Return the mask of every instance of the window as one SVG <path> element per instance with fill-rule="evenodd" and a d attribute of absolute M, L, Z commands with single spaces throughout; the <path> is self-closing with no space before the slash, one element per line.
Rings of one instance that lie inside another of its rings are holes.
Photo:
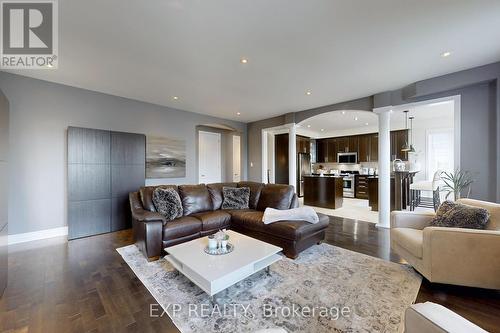
<path fill-rule="evenodd" d="M 435 172 L 439 170 L 446 171 L 454 171 L 454 140 L 453 129 L 433 129 L 427 131 L 427 140 L 426 144 L 427 148 L 427 157 L 426 174 L 428 180 L 432 180 Z"/>

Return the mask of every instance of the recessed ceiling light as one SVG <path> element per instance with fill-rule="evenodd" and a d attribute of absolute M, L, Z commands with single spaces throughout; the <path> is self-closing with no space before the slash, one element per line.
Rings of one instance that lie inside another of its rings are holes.
<path fill-rule="evenodd" d="M 368 124 L 370 123 L 365 123 L 366 126 L 370 125 Z"/>
<path fill-rule="evenodd" d="M 173 100 L 177 100 L 180 98 L 177 96 L 173 96 L 172 98 Z"/>
<path fill-rule="evenodd" d="M 447 52 L 443 52 L 441 55 L 441 57 L 445 58 L 450 56 L 451 54 L 451 52 L 449 51 L 445 51 Z"/>
<path fill-rule="evenodd" d="M 311 95 L 312 94 L 311 91 L 306 91 L 306 95 Z"/>
<path fill-rule="evenodd" d="M 323 127 L 321 130 L 322 131 L 324 131 Z"/>
<path fill-rule="evenodd" d="M 248 59 L 244 58 L 241 58 L 240 61 L 240 63 L 245 64 L 249 63 L 248 62 Z"/>
<path fill-rule="evenodd" d="M 241 112 L 238 112 L 235 114 L 240 115 L 241 115 Z"/>
<path fill-rule="evenodd" d="M 342 115 L 345 115 L 346 112 L 344 111 L 342 111 Z"/>
<path fill-rule="evenodd" d="M 312 125 L 307 125 L 308 128 L 312 127 L 310 126 Z"/>
<path fill-rule="evenodd" d="M 51 64 L 47 64 L 46 67 L 49 68 L 53 68 L 53 65 Z"/>
<path fill-rule="evenodd" d="M 357 121 L 358 119 L 358 117 L 355 117 L 354 120 Z"/>

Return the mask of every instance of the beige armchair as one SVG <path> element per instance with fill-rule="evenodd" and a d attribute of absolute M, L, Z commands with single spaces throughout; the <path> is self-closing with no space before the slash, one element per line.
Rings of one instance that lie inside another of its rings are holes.
<path fill-rule="evenodd" d="M 391 248 L 431 282 L 459 285 L 492 289 L 500 289 L 500 204 L 468 199 L 461 199 L 457 202 L 487 209 L 491 216 L 486 230 L 439 227 L 428 227 L 429 223 L 434 216 L 434 212 L 424 213 L 404 211 L 394 211 L 391 215 Z"/>

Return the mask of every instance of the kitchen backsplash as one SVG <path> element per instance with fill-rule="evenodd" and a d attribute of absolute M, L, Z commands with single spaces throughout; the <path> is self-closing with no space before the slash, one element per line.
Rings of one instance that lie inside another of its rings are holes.
<path fill-rule="evenodd" d="M 325 170 L 336 170 L 355 171 L 359 171 L 363 168 L 374 168 L 374 169 L 378 168 L 378 163 L 376 162 L 365 162 L 367 163 L 354 164 L 350 164 L 328 163 L 314 163 L 313 162 L 312 167 L 315 172 L 319 167 L 321 164 Z"/>

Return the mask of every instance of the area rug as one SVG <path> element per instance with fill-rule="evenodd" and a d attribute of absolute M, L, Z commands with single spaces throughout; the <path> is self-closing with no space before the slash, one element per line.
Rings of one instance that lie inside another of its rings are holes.
<path fill-rule="evenodd" d="M 343 198 L 343 203 L 341 208 L 333 209 L 324 208 L 320 207 L 313 207 L 316 212 L 325 214 L 330 216 L 334 216 L 342 218 L 346 218 L 361 221 L 375 223 L 375 224 L 379 222 L 379 216 L 377 211 L 372 211 L 368 204 L 368 200 L 359 199 L 353 198 Z"/>
<path fill-rule="evenodd" d="M 175 270 L 165 258 L 149 263 L 134 245 L 116 249 L 163 309 L 151 304 L 151 315 L 156 316 L 168 314 L 181 332 L 254 332 L 262 329 L 279 328 L 287 332 L 401 332 L 404 312 L 407 307 L 415 301 L 422 279 L 411 267 L 390 262 L 326 244 L 322 244 L 305 250 L 295 261 L 285 257 L 271 266 L 270 272 L 261 271 L 218 294 L 213 302 L 203 291 Z"/>

